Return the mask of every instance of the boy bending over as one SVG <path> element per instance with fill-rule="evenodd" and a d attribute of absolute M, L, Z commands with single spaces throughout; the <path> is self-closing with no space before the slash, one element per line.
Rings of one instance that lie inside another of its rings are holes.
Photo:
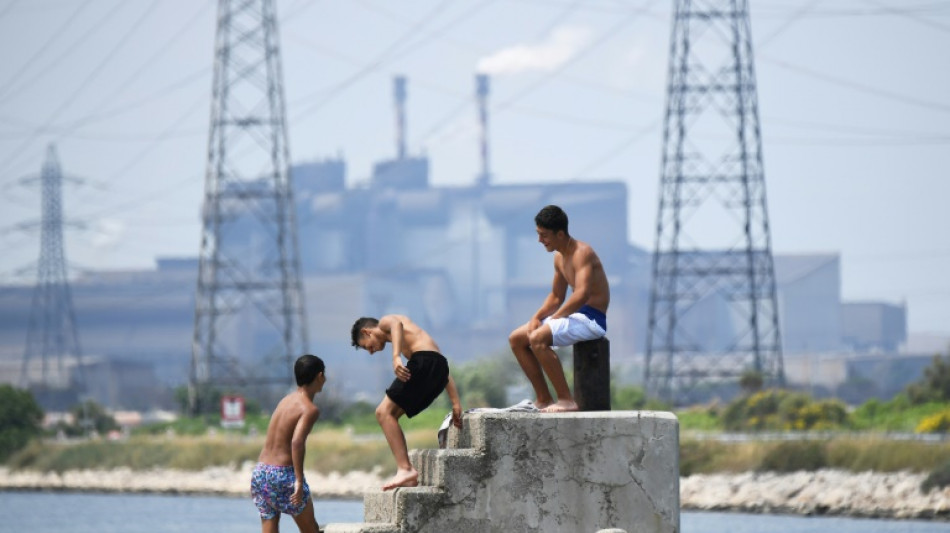
<path fill-rule="evenodd" d="M 452 420 L 455 427 L 462 428 L 460 401 L 454 381 L 450 375 L 447 361 L 432 338 L 420 327 L 405 316 L 392 314 L 379 319 L 364 317 L 357 320 L 351 329 L 352 345 L 366 350 L 371 354 L 383 350 L 387 342 L 392 343 L 392 362 L 395 378 L 378 407 L 375 414 L 395 458 L 397 469 L 395 476 L 383 486 L 383 491 L 399 487 L 411 487 L 418 485 L 418 473 L 410 463 L 405 436 L 397 420 L 404 414 L 411 418 L 428 407 L 445 389 L 452 403 Z M 403 355 L 408 360 L 405 366 L 402 362 Z"/>

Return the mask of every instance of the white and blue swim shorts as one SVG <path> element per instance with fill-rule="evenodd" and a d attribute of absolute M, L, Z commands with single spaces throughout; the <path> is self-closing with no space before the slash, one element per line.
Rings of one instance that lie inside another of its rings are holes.
<path fill-rule="evenodd" d="M 597 339 L 606 335 L 607 326 L 606 321 L 606 315 L 602 312 L 585 304 L 576 312 L 564 318 L 553 319 L 549 317 L 542 322 L 550 327 L 552 334 L 552 347 L 565 347 L 584 341 Z"/>

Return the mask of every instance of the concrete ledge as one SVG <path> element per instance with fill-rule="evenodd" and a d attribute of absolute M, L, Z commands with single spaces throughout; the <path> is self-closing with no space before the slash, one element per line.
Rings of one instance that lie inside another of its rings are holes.
<path fill-rule="evenodd" d="M 369 491 L 364 495 L 364 520 L 368 522 L 403 523 L 409 520 L 418 521 L 424 518 L 442 505 L 445 495 L 444 491 L 438 487 L 426 486 L 420 486 L 409 488 L 399 488 L 385 492 L 380 489 Z"/>
<path fill-rule="evenodd" d="M 470 531 L 593 531 L 606 528 L 621 528 L 642 533 L 679 532 L 679 466 L 678 420 L 672 413 L 643 411 L 611 411 L 551 414 L 491 412 L 466 415 L 464 430 L 450 429 L 448 440 L 450 449 L 469 449 L 485 455 L 484 461 L 467 470 L 460 464 L 445 472 L 447 506 L 438 515 L 488 519 L 488 529 Z M 448 485 L 457 474 L 467 479 L 465 486 L 453 487 Z"/>
<path fill-rule="evenodd" d="M 396 525 L 392 524 L 366 523 L 332 523 L 327 525 L 322 529 L 322 533 L 402 533 Z"/>
<path fill-rule="evenodd" d="M 602 411 L 554 414 L 491 412 L 466 414 L 463 431 L 451 428 L 448 436 L 449 450 L 413 450 L 411 457 L 425 486 L 385 492 L 374 490 L 365 494 L 364 520 L 373 525 L 353 524 L 364 529 L 327 529 L 327 533 L 393 531 L 421 533 L 581 532 L 619 529 L 641 533 L 679 533 L 678 421 L 672 413 L 640 411 Z"/>

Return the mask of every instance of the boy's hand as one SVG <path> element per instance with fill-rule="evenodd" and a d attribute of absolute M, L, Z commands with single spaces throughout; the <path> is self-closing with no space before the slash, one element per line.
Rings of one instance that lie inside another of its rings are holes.
<path fill-rule="evenodd" d="M 294 484 L 294 491 L 290 498 L 292 504 L 296 506 L 302 504 L 303 492 L 303 484 L 301 480 L 296 480 Z"/>
<path fill-rule="evenodd" d="M 542 325 L 542 321 L 536 318 L 537 317 L 533 317 L 529 320 L 528 325 L 528 331 L 531 332 L 537 329 Z"/>
<path fill-rule="evenodd" d="M 401 362 L 394 362 L 394 371 L 396 378 L 403 382 L 407 382 L 410 378 L 411 374 L 407 367 L 401 364 Z"/>
<path fill-rule="evenodd" d="M 459 429 L 461 429 L 463 425 L 462 424 L 462 413 L 460 405 L 453 405 L 452 410 L 452 421 L 453 425 Z"/>

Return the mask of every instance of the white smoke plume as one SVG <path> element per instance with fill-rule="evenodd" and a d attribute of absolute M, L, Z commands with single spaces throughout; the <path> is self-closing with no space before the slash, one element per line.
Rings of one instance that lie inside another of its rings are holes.
<path fill-rule="evenodd" d="M 546 40 L 539 44 L 523 44 L 505 48 L 479 60 L 477 67 L 478 72 L 496 76 L 517 74 L 533 71 L 551 71 L 559 67 L 572 58 L 589 41 L 590 33 L 589 29 L 581 27 L 561 27 L 552 31 Z"/>
<path fill-rule="evenodd" d="M 96 221 L 93 226 L 90 241 L 93 247 L 97 249 L 110 249 L 115 247 L 121 240 L 125 234 L 126 226 L 121 220 L 108 218 L 104 218 Z"/>

